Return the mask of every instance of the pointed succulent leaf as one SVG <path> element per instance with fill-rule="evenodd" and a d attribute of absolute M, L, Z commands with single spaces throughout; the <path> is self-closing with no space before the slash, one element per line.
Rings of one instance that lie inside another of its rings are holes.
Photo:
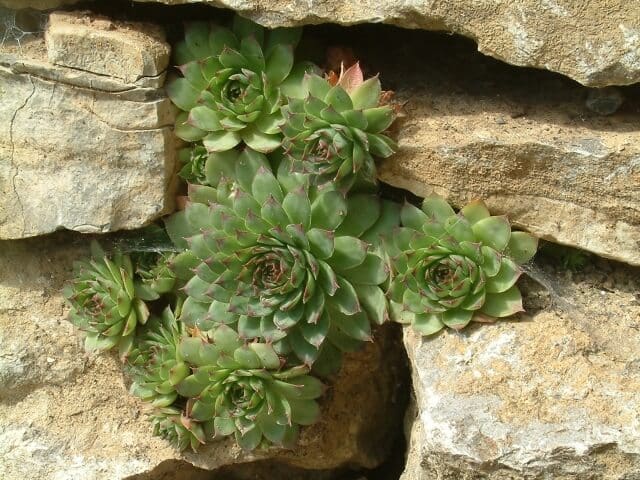
<path fill-rule="evenodd" d="M 475 222 L 472 227 L 474 233 L 479 240 L 484 244 L 500 252 L 502 252 L 507 246 L 510 240 L 511 230 L 508 220 L 504 217 L 500 216 L 491 216 Z"/>
<path fill-rule="evenodd" d="M 360 265 L 363 263 L 366 257 L 368 249 L 368 245 L 355 237 L 345 236 L 340 236 L 334 239 L 334 251 L 330 261 L 334 266 L 342 271 L 350 269 Z"/>
<path fill-rule="evenodd" d="M 343 221 L 348 211 L 347 203 L 343 195 L 336 191 L 332 190 L 319 195 L 311 204 L 312 221 L 311 222 L 314 227 L 329 230 L 335 230 Z"/>
<path fill-rule="evenodd" d="M 487 279 L 486 286 L 486 293 L 500 293 L 507 290 L 513 286 L 521 275 L 522 271 L 514 261 L 507 257 L 503 257 L 501 263 L 500 269 L 496 275 Z"/>
<path fill-rule="evenodd" d="M 506 253 L 516 264 L 521 265 L 529 261 L 535 255 L 538 245 L 538 239 L 527 233 L 518 231 L 516 232 L 512 232 L 507 246 Z"/>
<path fill-rule="evenodd" d="M 257 24 L 239 15 L 235 15 L 233 20 L 232 29 L 236 36 L 241 39 L 250 38 L 254 38 L 258 44 L 262 45 L 264 38 L 264 28 Z"/>
<path fill-rule="evenodd" d="M 283 209 L 285 210 L 290 220 L 290 223 L 298 224 L 302 224 L 305 229 L 309 227 L 311 220 L 311 205 L 307 193 L 302 188 L 288 193 L 285 197 L 282 204 Z"/>
<path fill-rule="evenodd" d="M 281 84 L 291 71 L 294 59 L 293 56 L 293 49 L 291 45 L 283 44 L 278 44 L 273 47 L 267 56 L 266 61 L 266 66 L 265 70 L 266 76 L 271 85 L 275 86 Z"/>
<path fill-rule="evenodd" d="M 522 297 L 517 287 L 514 286 L 504 292 L 493 294 L 487 294 L 486 300 L 480 311 L 485 314 L 491 317 L 502 318 L 510 316 L 523 311 L 522 302 Z"/>
<path fill-rule="evenodd" d="M 381 87 L 379 78 L 376 76 L 366 80 L 352 91 L 350 94 L 353 104 L 353 108 L 360 109 L 367 109 L 377 107 L 378 105 L 381 93 Z"/>
<path fill-rule="evenodd" d="M 441 223 L 445 221 L 449 217 L 455 214 L 455 213 L 451 207 L 443 198 L 438 195 L 432 195 L 424 199 L 422 206 L 422 211 L 427 215 L 430 220 L 434 220 Z"/>
<path fill-rule="evenodd" d="M 270 153 L 281 145 L 281 139 L 279 135 L 263 133 L 256 127 L 251 127 L 243 131 L 241 135 L 242 140 L 252 149 L 262 153 Z"/>

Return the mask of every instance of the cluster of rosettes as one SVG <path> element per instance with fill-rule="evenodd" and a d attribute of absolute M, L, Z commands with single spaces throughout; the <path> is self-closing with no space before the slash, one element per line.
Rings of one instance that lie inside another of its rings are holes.
<path fill-rule="evenodd" d="M 390 156 L 397 146 L 385 133 L 395 118 L 394 108 L 388 105 L 377 76 L 365 80 L 358 63 L 324 76 L 312 63 L 294 63 L 294 49 L 300 38 L 300 29 L 267 30 L 237 16 L 230 29 L 207 23 L 195 23 L 186 28 L 186 39 L 176 47 L 175 56 L 182 75 L 168 84 L 168 95 L 180 110 L 174 132 L 191 145 L 179 153 L 182 165 L 179 175 L 189 183 L 184 208 L 164 221 L 173 245 L 163 254 L 138 260 L 136 270 L 130 257 L 116 251 L 111 257 L 95 247 L 92 260 L 77 264 L 77 278 L 67 290 L 72 322 L 87 333 L 87 350 L 108 350 L 116 346 L 132 380 L 131 392 L 149 405 L 153 431 L 181 449 L 196 448 L 210 440 L 233 435 L 240 446 L 248 450 L 271 445 L 293 446 L 300 428 L 319 419 L 323 382 L 340 369 L 343 353 L 355 351 L 375 336 L 375 326 L 389 320 L 408 324 L 426 336 L 447 326 L 458 330 L 472 321 L 491 321 L 522 311 L 521 295 L 514 284 L 537 249 L 537 240 L 524 232 L 513 232 L 505 217 L 492 216 L 482 202 L 471 203 L 456 213 L 442 197 L 428 197 L 420 208 L 384 200 L 376 194 L 376 159 Z"/>
<path fill-rule="evenodd" d="M 294 64 L 294 49 L 300 38 L 300 29 L 276 29 L 270 31 L 237 16 L 231 29 L 208 23 L 194 23 L 187 28 L 185 40 L 176 47 L 176 57 L 182 76 L 169 83 L 167 90 L 170 98 L 182 111 L 177 118 L 176 133 L 182 139 L 197 144 L 182 151 L 180 155 L 183 165 L 180 175 L 188 181 L 198 183 L 205 182 L 204 167 L 210 153 L 225 152 L 242 145 L 265 154 L 281 149 L 289 156 L 293 170 L 311 174 L 315 183 L 331 183 L 345 192 L 360 184 L 376 184 L 374 157 L 385 158 L 395 152 L 395 143 L 382 133 L 390 126 L 394 118 L 394 109 L 388 105 L 384 105 L 380 82 L 377 76 L 365 80 L 358 63 L 342 70 L 339 77 L 322 77 L 317 66 L 307 62 Z"/>
<path fill-rule="evenodd" d="M 188 250 L 177 261 L 192 268 L 183 291 L 187 295 L 180 320 L 205 332 L 222 324 L 234 327 L 242 338 L 270 342 L 281 356 L 292 354 L 303 363 L 327 373 L 339 367 L 341 352 L 357 349 L 361 342 L 371 340 L 371 323 L 380 324 L 386 320 L 387 303 L 381 287 L 388 278 L 388 266 L 373 245 L 378 237 L 398 216 L 374 194 L 355 194 L 348 197 L 328 184 L 318 187 L 310 185 L 309 176 L 291 172 L 284 158 L 274 174 L 266 157 L 251 150 L 215 158 L 217 168 L 229 175 L 220 179 L 216 188 L 203 186 L 192 189 L 191 201 L 184 210 L 167 221 L 167 229 L 175 242 Z"/>

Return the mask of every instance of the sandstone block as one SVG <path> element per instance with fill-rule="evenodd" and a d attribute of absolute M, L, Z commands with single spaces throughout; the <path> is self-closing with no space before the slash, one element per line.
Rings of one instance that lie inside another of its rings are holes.
<path fill-rule="evenodd" d="M 143 77 L 152 77 L 162 75 L 169 64 L 170 47 L 166 42 L 161 28 L 154 25 L 129 22 L 116 22 L 107 18 L 90 15 L 85 12 L 55 12 L 50 15 L 45 36 L 49 61 L 54 64 L 120 79 L 125 83 L 134 83 Z"/>
<path fill-rule="evenodd" d="M 13 50 L 7 45 L 0 54 L 0 210 L 0 238 L 13 239 L 45 234 L 60 229 L 68 229 L 83 232 L 101 232 L 139 228 L 173 209 L 173 186 L 176 150 L 175 139 L 172 132 L 174 113 L 170 102 L 158 85 L 159 77 L 142 77 L 135 83 L 126 83 L 120 78 L 50 64 L 47 60 L 43 40 L 36 39 Z M 128 79 L 139 79 L 141 71 L 133 69 Z"/>
<path fill-rule="evenodd" d="M 604 1 L 560 0 L 535 1 L 487 0 L 447 2 L 416 0 L 361 0 L 354 2 L 339 0 L 312 1 L 302 0 L 199 0 L 200 3 L 229 8 L 263 25 L 270 27 L 326 23 L 349 25 L 361 23 L 386 23 L 402 27 L 451 32 L 473 39 L 481 52 L 514 65 L 534 67 L 559 72 L 587 86 L 626 85 L 640 81 L 640 3 L 636 0 L 608 0 Z M 194 3 L 194 0 L 159 0 L 167 4 Z M 424 49 L 431 48 L 425 43 Z"/>
<path fill-rule="evenodd" d="M 545 239 L 587 250 L 599 255 L 640 266 L 640 116 L 632 104 L 638 93 L 633 87 L 623 91 L 629 102 L 613 115 L 604 117 L 590 111 L 586 104 L 587 93 L 585 89 L 548 73 L 515 69 L 473 54 L 468 46 L 445 39 L 433 42 L 434 52 L 426 53 L 405 46 L 415 40 L 415 35 L 407 35 L 402 47 L 388 47 L 385 59 L 375 63 L 376 71 L 383 72 L 383 84 L 395 89 L 407 115 L 395 126 L 399 146 L 398 153 L 381 163 L 378 174 L 382 181 L 424 197 L 433 192 L 443 195 L 458 208 L 476 198 L 483 199 L 494 214 L 505 214 L 517 226 Z"/>
<path fill-rule="evenodd" d="M 77 3 L 81 0 L 0 0 L 0 5 L 12 9 L 18 9 L 31 8 L 39 10 L 48 10 Z"/>
<path fill-rule="evenodd" d="M 450 331 L 424 340 L 406 328 L 404 339 L 412 368 L 416 399 L 413 412 L 407 418 L 407 433 L 410 441 L 407 465 L 401 480 L 457 479 L 462 480 L 490 479 L 515 480 L 552 478 L 559 480 L 631 479 L 640 476 L 640 371 L 637 360 L 640 339 L 636 333 L 640 312 L 637 294 L 640 288 L 638 270 L 601 263 L 572 278 L 551 268 L 545 273 L 554 289 L 550 294 L 531 282 L 525 285 L 525 307 L 530 312 L 511 321 L 474 326 L 459 333 Z"/>

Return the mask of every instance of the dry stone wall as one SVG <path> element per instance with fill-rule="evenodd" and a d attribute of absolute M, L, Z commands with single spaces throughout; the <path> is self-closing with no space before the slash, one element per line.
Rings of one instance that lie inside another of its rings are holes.
<path fill-rule="evenodd" d="M 28 39 L 20 45 L 4 44 L 0 53 L 0 239 L 14 239 L 46 234 L 62 228 L 92 233 L 138 228 L 172 210 L 176 147 L 176 140 L 172 133 L 174 111 L 162 88 L 170 50 L 160 31 L 143 25 L 117 24 L 105 19 L 93 19 L 90 26 L 81 23 L 84 14 L 51 15 L 46 46 L 43 38 Z"/>
<path fill-rule="evenodd" d="M 350 357 L 323 402 L 323 421 L 305 431 L 297 450 L 246 454 L 229 441 L 214 444 L 197 454 L 179 453 L 152 435 L 140 402 L 127 393 L 128 386 L 115 357 L 86 355 L 67 315 L 60 288 L 71 278 L 71 261 L 87 253 L 88 240 L 75 233 L 56 233 L 44 238 L 28 239 L 63 229 L 94 234 L 142 227 L 174 209 L 177 138 L 172 134 L 175 113 L 163 90 L 171 50 L 159 25 L 120 22 L 88 12 L 51 13 L 45 37 L 0 47 L 0 459 L 0 479 L 73 479 L 177 478 L 184 461 L 204 471 L 263 459 L 321 471 L 344 467 L 373 469 L 391 452 L 394 429 L 402 417 L 403 347 L 409 356 L 415 398 L 405 420 L 408 449 L 402 480 L 491 479 L 629 480 L 640 477 L 640 368 L 638 364 L 640 304 L 640 94 L 637 85 L 614 91 L 622 104 L 608 117 L 589 111 L 587 90 L 571 80 L 546 72 L 515 69 L 472 53 L 474 46 L 414 31 L 394 31 L 391 42 L 377 31 L 352 42 L 368 74 L 381 73 L 383 84 L 393 89 L 405 112 L 392 131 L 399 142 L 399 153 L 380 164 L 379 179 L 420 196 L 438 192 L 457 206 L 481 196 L 494 213 L 507 213 L 514 224 L 543 238 L 587 250 L 633 266 L 598 259 L 580 274 L 547 264 L 523 285 L 527 313 L 507 322 L 422 338 L 405 328 L 402 346 L 393 325 L 378 330 L 375 343 Z M 453 31 L 473 39 L 481 51 L 508 63 L 555 71 L 589 86 L 624 85 L 640 81 L 640 5 L 637 1 L 453 2 L 297 2 L 224 0 L 197 3 L 229 7 L 267 26 L 331 23 L 388 23 L 413 29 Z M 70 4 L 74 0 L 0 0 L 0 5 L 47 9 Z"/>

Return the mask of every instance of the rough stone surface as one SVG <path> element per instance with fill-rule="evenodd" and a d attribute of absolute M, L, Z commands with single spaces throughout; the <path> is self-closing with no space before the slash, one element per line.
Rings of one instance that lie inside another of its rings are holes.
<path fill-rule="evenodd" d="M 120 79 L 77 69 L 52 65 L 46 61 L 44 42 L 39 38 L 12 50 L 8 45 L 0 53 L 0 238 L 13 239 L 45 234 L 62 228 L 84 232 L 104 232 L 139 227 L 172 210 L 176 147 L 172 129 L 175 111 L 160 86 L 160 77 L 143 77 L 135 83 L 125 83 Z"/>
<path fill-rule="evenodd" d="M 0 6 L 12 9 L 19 10 L 17 9 L 31 8 L 39 10 L 47 10 L 70 5 L 77 3 L 82 0 L 0 0 Z"/>
<path fill-rule="evenodd" d="M 404 340 L 413 370 L 413 383 L 416 396 L 413 414 L 408 416 L 409 454 L 403 480 L 454 479 L 458 480 L 485 479 L 629 480 L 640 478 L 640 368 L 637 353 L 640 347 L 640 270 L 600 260 L 581 273 L 561 272 L 547 265 L 535 275 L 553 288 L 551 293 L 531 281 L 524 284 L 526 315 L 492 325 L 474 326 L 460 333 L 448 332 L 423 340 L 409 329 L 405 329 Z"/>
<path fill-rule="evenodd" d="M 615 114 L 603 117 L 589 110 L 586 104 L 587 89 L 548 73 L 514 69 L 477 55 L 462 43 L 433 40 L 431 53 L 405 46 L 418 44 L 419 35 L 409 33 L 396 39 L 401 46 L 388 45 L 384 53 L 389 60 L 379 61 L 372 57 L 372 72 L 380 71 L 383 85 L 397 91 L 398 102 L 405 103 L 405 117 L 395 126 L 400 151 L 381 164 L 378 175 L 383 181 L 423 197 L 434 191 L 446 197 L 458 207 L 476 198 L 483 198 L 494 214 L 506 214 L 514 224 L 548 240 L 573 246 L 635 265 L 640 264 L 640 87 L 628 87 L 622 91 L 627 101 Z M 407 71 L 406 64 L 416 67 Z"/>
<path fill-rule="evenodd" d="M 514 65 L 542 68 L 561 73 L 589 86 L 626 85 L 640 81 L 640 0 L 524 0 L 490 0 L 447 2 L 416 0 L 360 0 L 356 1 L 330 0 L 202 0 L 198 3 L 234 9 L 243 15 L 269 27 L 327 23 L 350 25 L 360 23 L 386 23 L 403 27 L 454 32 L 475 40 L 481 52 Z M 194 3 L 194 0 L 159 0 L 167 4 Z M 427 50 L 430 45 L 421 45 Z"/>
<path fill-rule="evenodd" d="M 328 470 L 343 466 L 374 467 L 384 459 L 402 418 L 404 406 L 398 404 L 405 375 L 400 331 L 390 326 L 377 332 L 376 343 L 368 344 L 363 351 L 349 355 L 341 372 L 333 381 L 322 402 L 323 416 L 321 422 L 303 430 L 298 447 L 291 451 L 275 449 L 255 454 L 245 454 L 230 440 L 214 444 L 195 454 L 188 452 L 182 455 L 152 435 L 150 426 L 144 418 L 143 404 L 127 393 L 127 382 L 116 357 L 111 355 L 89 356 L 83 353 L 81 337 L 65 319 L 67 312 L 60 291 L 64 283 L 70 279 L 73 260 L 87 254 L 87 240 L 67 232 L 42 239 L 0 242 L 0 459 L 0 477 L 4 480 L 117 480 L 135 475 L 156 480 L 170 466 L 188 462 L 208 471 L 229 464 L 269 459 L 306 469 Z"/>
<path fill-rule="evenodd" d="M 45 36 L 49 61 L 54 64 L 120 79 L 126 83 L 134 83 L 143 77 L 159 76 L 165 72 L 169 62 L 170 46 L 166 43 L 164 33 L 160 27 L 148 24 L 116 22 L 106 18 L 89 15 L 85 12 L 55 12 L 50 15 Z"/>

